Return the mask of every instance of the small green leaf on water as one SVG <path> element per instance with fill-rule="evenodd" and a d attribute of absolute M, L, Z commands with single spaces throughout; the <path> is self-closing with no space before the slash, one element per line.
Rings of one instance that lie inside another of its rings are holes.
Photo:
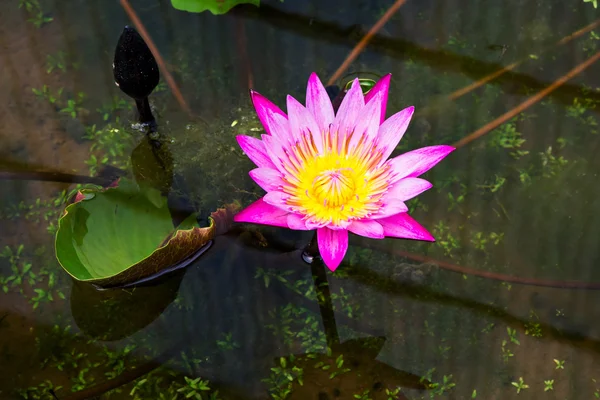
<path fill-rule="evenodd" d="M 367 78 L 358 78 L 360 87 L 361 87 L 363 94 L 364 95 L 368 94 L 373 87 L 375 86 L 376 82 L 375 80 Z M 351 88 L 353 81 L 352 79 L 351 81 L 347 82 L 346 86 L 345 87 L 345 91 L 347 91 Z"/>
<path fill-rule="evenodd" d="M 200 13 L 207 10 L 216 15 L 227 13 L 230 9 L 239 4 L 251 4 L 258 7 L 261 0 L 171 0 L 172 5 L 175 9 L 195 13 Z"/>

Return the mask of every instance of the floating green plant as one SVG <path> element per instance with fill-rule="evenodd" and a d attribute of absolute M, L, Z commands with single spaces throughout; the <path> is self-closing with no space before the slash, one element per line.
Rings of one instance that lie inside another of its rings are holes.
<path fill-rule="evenodd" d="M 121 286 L 148 279 L 185 265 L 207 248 L 216 234 L 218 224 L 225 224 L 228 217 L 228 211 L 223 209 L 211 215 L 209 227 L 199 227 L 195 215 L 191 215 L 178 226 L 174 228 L 166 198 L 156 189 L 140 186 L 131 181 L 122 178 L 118 186 L 106 189 L 96 190 L 84 189 L 78 193 L 76 202 L 66 207 L 64 214 L 60 219 L 55 243 L 56 255 L 61 266 L 76 280 L 90 282 L 102 287 Z"/>
<path fill-rule="evenodd" d="M 251 4 L 259 7 L 260 0 L 171 0 L 172 6 L 176 9 L 196 13 L 203 12 L 207 10 L 216 15 L 227 13 L 230 9 L 239 4 Z"/>
<path fill-rule="evenodd" d="M 358 80 L 363 93 L 363 95 L 367 95 L 373 88 L 376 84 L 377 83 L 375 80 L 367 78 L 357 78 Z M 350 90 L 351 87 L 353 83 L 353 81 L 348 81 L 345 86 L 344 89 L 346 91 Z"/>
<path fill-rule="evenodd" d="M 271 368 L 270 376 L 262 381 L 268 385 L 271 398 L 292 400 L 311 398 L 310 393 L 322 393 L 327 394 L 327 398 L 337 397 L 342 398 L 373 399 L 367 395 L 372 390 L 391 393 L 388 398 L 403 398 L 398 388 L 413 389 L 421 391 L 429 389 L 437 389 L 440 394 L 445 390 L 451 389 L 448 376 L 444 380 L 444 390 L 440 389 L 441 385 L 432 383 L 428 378 L 418 376 L 409 372 L 396 369 L 376 359 L 386 341 L 385 337 L 364 337 L 344 341 L 335 345 L 324 353 L 308 352 L 275 359 L 275 366 Z"/>

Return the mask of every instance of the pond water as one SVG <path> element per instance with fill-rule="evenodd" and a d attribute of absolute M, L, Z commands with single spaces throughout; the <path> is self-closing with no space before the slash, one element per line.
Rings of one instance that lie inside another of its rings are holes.
<path fill-rule="evenodd" d="M 342 87 L 355 76 L 373 79 L 392 72 L 387 117 L 412 104 L 417 111 L 395 154 L 430 145 L 461 143 L 458 149 L 424 176 L 434 187 L 408 203 L 411 214 L 438 239 L 435 243 L 393 239 L 376 240 L 351 235 L 348 253 L 335 274 L 303 261 L 302 254 L 313 233 L 237 223 L 191 265 L 139 287 L 99 291 L 89 283 L 75 282 L 58 264 L 53 247 L 57 221 L 75 184 L 30 179 L 34 170 L 96 177 L 110 166 L 129 170 L 131 154 L 144 135 L 130 126 L 136 122 L 135 103 L 115 86 L 111 66 L 117 41 L 125 25 L 133 24 L 122 5 L 132 7 L 159 50 L 190 111 L 184 109 L 170 90 L 163 69 L 160 84 L 149 98 L 160 130 L 168 136 L 175 176 L 184 199 L 191 200 L 204 220 L 215 209 L 235 202 L 245 206 L 265 194 L 246 174 L 253 166 L 234 140 L 237 134 L 258 135 L 263 131 L 250 102 L 250 87 L 284 108 L 287 93 L 304 102 L 306 83 L 313 70 L 326 83 L 359 41 L 393 4 L 391 0 L 261 1 L 260 8 L 244 4 L 223 15 L 177 11 L 168 0 L 88 1 L 11 0 L 0 3 L 0 179 L 0 399 L 8 399 L 391 399 L 588 399 L 600 396 L 600 284 L 600 210 L 598 108 L 600 104 L 600 67 L 592 62 L 535 103 L 489 129 L 481 129 L 599 53 L 600 13 L 590 1 L 405 1 L 334 84 Z M 511 70 L 471 90 L 456 92 L 509 65 Z M 335 333 L 341 342 L 328 352 L 326 331 Z M 334 312 L 318 302 L 316 293 L 332 300 Z"/>

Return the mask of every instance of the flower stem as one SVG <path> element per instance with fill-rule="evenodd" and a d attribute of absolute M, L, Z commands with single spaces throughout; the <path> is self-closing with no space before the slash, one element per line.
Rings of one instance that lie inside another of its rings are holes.
<path fill-rule="evenodd" d="M 135 99 L 135 101 L 138 112 L 139 124 L 147 124 L 150 128 L 150 130 L 156 130 L 156 123 L 154 115 L 152 113 L 149 103 L 148 97 L 144 97 L 143 99 Z"/>
<path fill-rule="evenodd" d="M 326 337 L 328 347 L 331 348 L 340 342 L 334 313 L 329 285 L 327 279 L 326 268 L 319 254 L 317 239 L 317 232 L 315 231 L 313 238 L 306 248 L 304 253 L 312 257 L 311 270 L 316 293 Z"/>

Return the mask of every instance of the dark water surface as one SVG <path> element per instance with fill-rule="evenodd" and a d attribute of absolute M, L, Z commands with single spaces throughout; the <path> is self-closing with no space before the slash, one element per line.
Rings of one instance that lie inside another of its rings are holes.
<path fill-rule="evenodd" d="M 51 388 L 59 399 L 76 399 L 78 391 L 95 387 L 94 395 L 104 399 L 169 399 L 186 397 L 208 399 L 590 399 L 600 395 L 600 291 L 560 287 L 564 281 L 600 282 L 600 210 L 598 108 L 600 104 L 600 66 L 594 64 L 524 112 L 456 151 L 425 176 L 435 187 L 410 203 L 412 215 L 436 236 L 436 244 L 389 239 L 375 241 L 351 235 L 349 253 L 336 273 L 327 273 L 341 345 L 326 354 L 326 339 L 310 266 L 302 261 L 301 250 L 311 239 L 311 233 L 256 226 L 236 226 L 188 268 L 141 288 L 98 292 L 91 285 L 74 283 L 54 258 L 54 231 L 70 184 L 13 179 L 0 181 L 0 399 L 52 399 Z M 234 200 L 246 205 L 264 194 L 246 174 L 253 167 L 234 141 L 237 134 L 260 135 L 261 129 L 248 98 L 250 86 L 284 108 L 287 93 L 304 102 L 305 83 L 313 70 L 326 82 L 361 38 L 393 3 L 389 1 L 263 1 L 260 8 L 244 5 L 223 16 L 176 11 L 167 0 L 135 0 L 130 2 L 161 52 L 194 116 L 185 114 L 163 79 L 150 98 L 160 129 L 174 139 L 170 145 L 177 175 L 203 215 Z M 599 51 L 600 26 L 561 46 L 555 43 L 600 18 L 600 11 L 584 1 L 407 1 L 351 65 L 340 86 L 353 76 L 393 74 L 387 116 L 413 104 L 417 113 L 396 153 L 428 145 L 455 143 L 538 92 Z M 114 85 L 111 65 L 118 36 L 130 21 L 118 1 L 48 1 L 5 0 L 0 5 L 0 171 L 52 170 L 83 175 L 97 174 L 105 164 L 127 169 L 131 153 L 141 136 L 129 127 L 136 120 L 132 101 Z M 507 65 L 524 60 L 516 69 L 452 101 L 448 95 Z M 474 271 L 561 282 L 553 288 L 475 277 Z M 449 264 L 470 268 L 457 273 L 443 267 Z M 192 391 L 199 377 L 208 389 Z"/>

